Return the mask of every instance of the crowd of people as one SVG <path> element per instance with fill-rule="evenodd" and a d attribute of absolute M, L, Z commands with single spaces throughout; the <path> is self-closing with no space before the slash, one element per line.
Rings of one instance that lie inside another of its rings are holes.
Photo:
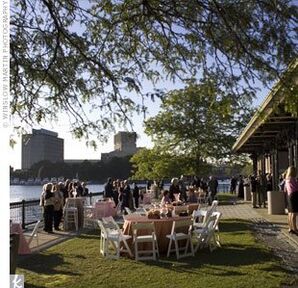
<path fill-rule="evenodd" d="M 243 198 L 244 192 L 244 186 L 249 186 L 252 198 L 252 208 L 259 208 L 263 207 L 266 208 L 267 191 L 273 191 L 273 181 L 271 173 L 262 173 L 260 170 L 257 175 L 251 175 L 245 179 L 240 175 L 231 179 L 230 189 L 232 193 L 236 193 L 238 197 Z M 294 166 L 290 166 L 285 172 L 281 174 L 279 181 L 279 190 L 285 193 L 285 205 L 288 210 L 288 217 L 289 233 L 298 235 L 296 220 L 298 212 L 298 187 L 297 172 Z"/>
<path fill-rule="evenodd" d="M 194 176 L 191 181 L 186 181 L 185 176 L 181 175 L 181 177 L 172 179 L 169 189 L 164 189 L 164 185 L 163 181 L 147 181 L 146 187 L 141 189 L 136 183 L 132 183 L 132 188 L 131 188 L 128 180 L 112 180 L 112 178 L 108 178 L 104 188 L 104 198 L 110 198 L 114 200 L 116 207 L 119 203 L 122 213 L 126 207 L 132 210 L 139 207 L 139 201 L 143 199 L 145 193 L 150 192 L 155 199 L 161 199 L 162 203 L 173 203 L 176 199 L 174 195 L 179 195 L 179 200 L 185 202 L 192 202 L 196 203 L 197 199 L 194 191 L 200 188 L 207 194 L 209 193 L 210 197 L 210 205 L 217 193 L 218 182 L 212 175 L 208 180 Z"/>
<path fill-rule="evenodd" d="M 59 227 L 63 216 L 63 208 L 66 202 L 66 198 L 70 198 L 83 196 L 87 196 L 89 192 L 85 182 L 76 181 L 72 181 L 68 179 L 64 182 L 54 183 L 48 183 L 44 185 L 40 198 L 40 205 L 43 209 L 44 227 L 44 231 L 49 233 L 53 233 L 53 226 L 56 231 L 60 231 Z"/>
<path fill-rule="evenodd" d="M 195 176 L 193 178 L 187 185 L 185 177 L 181 175 L 180 179 L 176 178 L 172 178 L 171 183 L 169 190 L 164 190 L 162 199 L 160 204 L 169 204 L 174 202 L 178 200 L 179 201 L 191 203 L 197 203 L 198 201 L 195 191 L 199 190 L 206 195 L 208 195 L 208 201 L 210 205 L 215 198 L 218 190 L 218 181 L 214 176 L 210 176 L 208 181 L 203 178 L 200 179 L 199 177 Z M 179 199 L 176 198 L 179 197 Z"/>
<path fill-rule="evenodd" d="M 134 209 L 134 207 L 138 208 L 139 206 L 139 198 L 143 199 L 142 198 L 142 193 L 140 193 L 140 189 L 136 183 L 133 183 L 133 187 L 131 188 L 129 183 L 128 180 L 120 180 L 118 179 L 113 181 L 112 178 L 108 178 L 107 182 L 104 187 L 104 198 L 112 198 L 117 206 L 119 202 L 120 204 L 122 213 L 126 207 L 130 209 Z"/>
<path fill-rule="evenodd" d="M 132 183 L 132 188 L 127 180 L 113 180 L 109 177 L 104 187 L 104 199 L 110 198 L 114 200 L 116 206 L 119 204 L 123 213 L 126 207 L 132 210 L 139 207 L 140 200 L 143 200 L 144 193 L 149 192 L 157 199 L 161 199 L 161 205 L 168 204 L 178 201 L 193 203 L 197 203 L 198 200 L 195 191 L 200 191 L 208 195 L 208 201 L 210 205 L 215 198 L 218 190 L 218 181 L 214 176 L 210 176 L 209 179 L 193 176 L 191 180 L 187 180 L 182 174 L 180 178 L 172 178 L 169 189 L 164 189 L 164 185 L 163 181 L 147 181 L 145 189 L 141 189 L 136 183 Z M 76 181 L 70 181 L 69 179 L 64 182 L 54 183 L 48 183 L 43 186 L 43 190 L 40 199 L 40 204 L 43 208 L 44 222 L 44 232 L 53 233 L 53 228 L 58 231 L 63 215 L 63 208 L 68 197 L 75 197 L 86 196 L 90 193 L 84 182 Z M 249 185 L 252 198 L 252 204 L 253 208 L 266 207 L 266 203 L 267 191 L 272 191 L 273 186 L 271 173 L 263 174 L 259 171 L 258 175 L 232 177 L 229 190 L 240 198 L 244 198 L 244 187 Z M 281 176 L 279 186 L 281 191 L 285 191 L 285 201 L 289 213 L 288 220 L 290 233 L 298 234 L 296 223 L 296 218 L 298 211 L 298 184 L 297 180 L 296 169 L 291 166 Z"/>

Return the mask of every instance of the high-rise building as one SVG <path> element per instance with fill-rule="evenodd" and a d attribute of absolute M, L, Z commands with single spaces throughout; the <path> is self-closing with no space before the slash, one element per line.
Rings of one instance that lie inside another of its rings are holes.
<path fill-rule="evenodd" d="M 37 129 L 32 129 L 32 134 L 26 134 L 22 135 L 22 169 L 30 169 L 32 165 L 39 162 L 43 160 L 47 160 L 53 162 L 53 163 L 65 160 L 64 159 L 64 140 L 58 137 L 58 133 L 43 129 L 35 130 Z"/>
<path fill-rule="evenodd" d="M 122 151 L 123 152 L 127 152 L 127 154 L 131 154 L 135 153 L 137 149 L 136 146 L 136 140 L 137 136 L 135 132 L 125 132 L 121 131 L 114 135 L 114 150 Z"/>
<path fill-rule="evenodd" d="M 111 158 L 116 157 L 124 157 L 126 156 L 135 154 L 138 150 L 137 146 L 136 145 L 137 134 L 134 132 L 127 132 L 121 131 L 114 135 L 114 151 L 108 152 L 110 153 L 102 153 L 101 156 L 101 160 L 105 161 L 109 161 Z"/>

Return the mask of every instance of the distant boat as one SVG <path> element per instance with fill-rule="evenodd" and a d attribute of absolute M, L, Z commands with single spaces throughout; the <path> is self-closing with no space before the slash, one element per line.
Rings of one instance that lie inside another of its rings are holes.
<path fill-rule="evenodd" d="M 57 183 L 57 178 L 56 177 L 52 177 L 50 181 L 50 182 L 55 183 Z"/>
<path fill-rule="evenodd" d="M 34 184 L 36 185 L 40 185 L 41 183 L 41 178 L 37 177 L 38 178 L 35 178 Z"/>

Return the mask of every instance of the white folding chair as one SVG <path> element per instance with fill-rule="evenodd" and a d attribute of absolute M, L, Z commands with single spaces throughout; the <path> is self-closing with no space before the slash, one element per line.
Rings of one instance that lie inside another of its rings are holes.
<path fill-rule="evenodd" d="M 41 226 L 42 222 L 42 220 L 39 220 L 35 225 L 33 230 L 29 236 L 29 239 L 27 241 L 29 247 L 31 243 L 34 238 L 36 239 L 37 243 L 37 245 L 39 245 L 38 230 Z"/>
<path fill-rule="evenodd" d="M 84 207 L 83 205 L 84 213 L 84 222 L 83 227 L 86 228 L 90 228 L 95 229 L 97 226 L 97 221 L 95 217 L 94 216 L 94 209 L 96 209 L 92 206 L 85 205 Z"/>
<path fill-rule="evenodd" d="M 183 257 L 194 256 L 194 251 L 191 236 L 192 226 L 192 222 L 189 218 L 189 220 L 174 221 L 172 226 L 171 233 L 170 235 L 166 235 L 166 237 L 170 239 L 169 245 L 168 246 L 167 257 L 169 257 L 171 252 L 176 252 L 176 258 L 179 259 Z M 185 241 L 186 239 L 186 245 L 184 246 L 180 246 L 179 248 L 179 242 L 177 242 L 182 240 Z M 186 233 L 176 231 L 183 228 L 187 228 L 188 232 Z M 174 243 L 175 248 L 172 249 L 172 243 Z M 187 252 L 188 252 L 189 245 L 191 250 L 188 254 Z M 185 250 L 183 254 L 180 253 L 181 250 Z"/>
<path fill-rule="evenodd" d="M 210 251 L 213 251 L 217 246 L 216 240 L 215 237 L 215 225 L 217 217 L 216 215 L 213 215 L 209 217 L 205 223 L 202 228 L 195 229 L 193 232 L 196 236 L 197 240 L 197 243 L 195 249 L 195 253 L 200 248 L 202 248 L 208 246 Z"/>
<path fill-rule="evenodd" d="M 131 257 L 133 257 L 132 253 L 126 241 L 132 237 L 129 235 L 124 235 L 122 231 L 119 229 L 118 225 L 116 225 L 112 222 L 105 222 L 98 220 L 97 220 L 99 226 L 101 230 L 100 247 L 100 253 L 104 256 L 108 258 L 114 259 L 118 259 L 120 256 L 120 252 L 124 252 L 128 253 Z M 121 243 L 123 243 L 125 247 L 125 248 L 121 247 Z"/>
<path fill-rule="evenodd" d="M 65 230 L 69 229 L 69 225 L 72 224 L 76 225 L 75 226 L 76 231 L 78 231 L 78 210 L 75 203 L 72 198 L 67 198 L 66 203 L 64 209 L 64 230 Z"/>
<path fill-rule="evenodd" d="M 156 236 L 154 223 L 133 223 L 132 225 L 133 235 L 133 239 L 135 251 L 135 260 L 156 260 L 156 257 L 159 256 L 157 237 Z M 139 248 L 138 244 L 142 244 L 145 245 L 145 243 L 150 243 L 150 244 L 152 248 L 150 249 L 139 249 Z M 142 231 L 141 234 L 138 232 Z M 144 233 L 148 233 L 149 234 L 144 234 Z"/>
<path fill-rule="evenodd" d="M 212 212 L 212 213 L 217 211 L 217 207 L 219 202 L 218 200 L 213 200 L 212 204 L 211 205 L 210 209 Z"/>
<path fill-rule="evenodd" d="M 214 224 L 215 236 L 216 239 L 215 240 L 218 247 L 221 247 L 219 232 L 220 232 L 219 229 L 219 222 L 222 215 L 222 213 L 217 211 L 215 213 L 214 211 L 212 215 L 216 216 L 216 219 Z"/>

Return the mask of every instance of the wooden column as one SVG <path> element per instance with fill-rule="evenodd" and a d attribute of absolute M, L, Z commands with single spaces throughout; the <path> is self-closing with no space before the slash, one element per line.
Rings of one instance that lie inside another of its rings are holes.
<path fill-rule="evenodd" d="M 279 178 L 278 157 L 278 152 L 276 146 L 273 150 L 272 155 L 272 165 L 273 167 L 272 172 L 272 176 L 273 182 L 272 180 L 273 186 L 273 191 L 278 190 Z"/>

